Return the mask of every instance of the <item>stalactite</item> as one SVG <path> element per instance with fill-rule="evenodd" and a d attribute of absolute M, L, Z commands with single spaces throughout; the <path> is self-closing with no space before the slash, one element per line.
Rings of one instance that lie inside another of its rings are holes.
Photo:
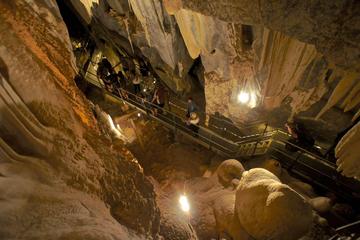
<path fill-rule="evenodd" d="M 351 89 L 353 86 L 355 81 L 358 77 L 358 74 L 354 72 L 347 72 L 349 73 L 345 73 L 344 77 L 342 78 L 332 93 L 326 104 L 318 114 L 315 119 L 318 119 L 328 110 L 333 106 L 339 102 Z"/>
<path fill-rule="evenodd" d="M 133 43 L 132 41 L 129 29 L 129 19 L 125 19 L 124 21 L 125 25 L 128 38 L 128 40 L 130 44 L 133 55 L 134 53 Z"/>
<path fill-rule="evenodd" d="M 352 109 L 360 103 L 359 100 L 360 102 L 360 82 L 358 82 L 346 97 L 343 103 L 342 107 L 343 107 L 345 112 L 346 112 Z"/>
<path fill-rule="evenodd" d="M 283 99 L 291 93 L 298 84 L 305 70 L 313 61 L 317 54 L 314 46 L 303 43 L 295 39 L 290 38 L 278 32 L 271 32 L 267 29 L 264 29 L 263 40 L 263 49 L 261 55 L 261 59 L 257 71 L 267 73 L 262 88 L 264 99 L 264 106 L 268 109 L 279 107 Z"/>

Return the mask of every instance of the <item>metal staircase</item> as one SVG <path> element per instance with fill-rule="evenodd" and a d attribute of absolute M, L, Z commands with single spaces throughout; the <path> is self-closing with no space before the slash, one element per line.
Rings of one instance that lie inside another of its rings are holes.
<path fill-rule="evenodd" d="M 135 108 L 172 130 L 176 134 L 181 134 L 189 138 L 193 141 L 227 158 L 245 159 L 266 154 L 276 159 L 281 163 L 282 167 L 288 170 L 291 174 L 308 182 L 314 186 L 326 191 L 336 193 L 337 197 L 355 205 L 360 201 L 360 182 L 354 179 L 344 177 L 337 171 L 335 164 L 307 150 L 288 142 L 289 135 L 280 129 L 268 129 L 266 125 L 262 132 L 243 136 L 237 136 L 236 141 L 230 140 L 222 135 L 212 130 L 211 127 L 201 124 L 197 133 L 191 130 L 185 123 L 184 114 L 175 113 L 166 109 L 158 109 L 159 113 L 155 116 L 151 114 L 151 110 L 159 107 L 124 89 L 120 90 L 128 96 L 125 99 L 119 91 L 111 93 L 105 90 L 104 84 L 96 75 L 90 64 L 88 71 L 83 76 L 87 83 L 103 90 L 105 94 L 110 96 Z M 288 151 L 285 147 L 286 144 L 292 145 L 299 151 L 293 152 Z"/>

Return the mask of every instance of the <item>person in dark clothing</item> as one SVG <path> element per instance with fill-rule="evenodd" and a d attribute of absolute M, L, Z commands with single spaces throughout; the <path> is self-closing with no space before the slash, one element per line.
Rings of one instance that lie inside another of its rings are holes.
<path fill-rule="evenodd" d="M 105 84 L 105 88 L 110 92 L 114 93 L 118 87 L 118 77 L 116 73 L 113 73 L 109 75 L 104 78 L 103 80 Z"/>
<path fill-rule="evenodd" d="M 118 72 L 118 76 L 120 81 L 124 81 L 125 83 L 127 80 L 127 79 L 123 72 L 121 70 L 119 71 Z"/>
<path fill-rule="evenodd" d="M 111 63 L 106 59 L 108 58 L 103 57 L 103 58 L 98 64 L 97 74 L 100 79 L 104 80 L 105 78 L 106 77 L 111 74 L 114 74 L 115 72 L 112 67 Z"/>
<path fill-rule="evenodd" d="M 313 137 L 312 137 L 301 123 L 295 122 L 289 122 L 285 124 L 285 126 L 291 136 L 288 142 L 285 146 L 286 149 L 290 151 L 295 152 L 299 150 L 296 146 L 300 147 L 306 150 L 314 153 L 319 154 L 319 151 L 314 147 L 315 141 Z"/>
<path fill-rule="evenodd" d="M 101 61 L 98 63 L 97 74 L 98 78 L 99 78 L 104 82 L 105 88 L 108 91 L 112 92 L 114 91 L 113 82 L 115 77 L 117 77 L 114 70 L 113 69 L 111 64 L 104 56 Z"/>
<path fill-rule="evenodd" d="M 166 93 L 164 88 L 161 84 L 155 91 L 153 96 L 152 103 L 159 107 L 160 114 L 161 113 L 161 109 L 165 106 L 165 95 Z M 155 108 L 154 113 L 155 116 L 159 110 Z"/>
<path fill-rule="evenodd" d="M 139 62 L 140 68 L 140 72 L 143 77 L 148 76 L 148 69 L 146 63 L 144 61 L 140 60 Z"/>
<path fill-rule="evenodd" d="M 132 73 L 131 74 L 133 86 L 135 95 L 139 94 L 141 90 L 140 84 L 141 82 L 141 78 L 137 75 L 136 74 L 135 70 L 134 70 L 130 72 Z"/>
<path fill-rule="evenodd" d="M 197 107 L 195 103 L 192 98 L 193 97 L 189 97 L 187 103 L 187 110 L 186 117 L 189 118 L 192 112 L 196 112 L 197 111 Z"/>

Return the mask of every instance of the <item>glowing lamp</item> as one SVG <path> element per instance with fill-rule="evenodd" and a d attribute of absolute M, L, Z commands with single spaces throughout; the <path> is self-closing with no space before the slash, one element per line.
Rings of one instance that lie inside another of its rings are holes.
<path fill-rule="evenodd" d="M 186 196 L 185 195 L 181 195 L 179 199 L 180 206 L 182 211 L 187 212 L 189 212 L 190 208 L 190 205 Z"/>
<path fill-rule="evenodd" d="M 238 101 L 241 103 L 245 104 L 249 102 L 250 98 L 250 94 L 246 92 L 242 91 L 238 94 Z"/>

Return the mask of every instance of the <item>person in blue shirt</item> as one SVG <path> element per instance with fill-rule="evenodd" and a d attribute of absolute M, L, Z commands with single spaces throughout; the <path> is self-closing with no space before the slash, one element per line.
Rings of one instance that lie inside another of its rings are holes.
<path fill-rule="evenodd" d="M 197 107 L 195 103 L 192 98 L 193 97 L 189 97 L 187 103 L 187 110 L 186 117 L 189 118 L 192 112 L 196 112 L 198 108 Z"/>

